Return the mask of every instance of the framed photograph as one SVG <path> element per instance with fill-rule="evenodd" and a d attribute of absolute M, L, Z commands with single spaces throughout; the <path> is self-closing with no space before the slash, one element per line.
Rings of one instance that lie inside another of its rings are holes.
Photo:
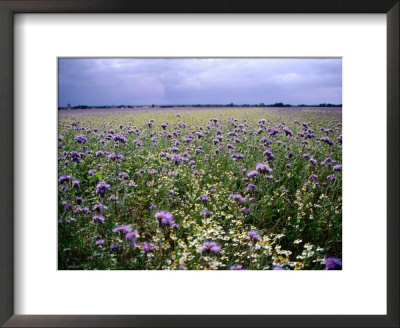
<path fill-rule="evenodd" d="M 398 284 L 399 232 L 399 1 L 290 1 L 189 3 L 152 1 L 4 1 L 0 1 L 1 85 L 1 193 L 0 322 L 4 327 L 175 326 L 181 327 L 214 326 L 316 327 L 349 326 L 399 327 L 399 288 Z"/>

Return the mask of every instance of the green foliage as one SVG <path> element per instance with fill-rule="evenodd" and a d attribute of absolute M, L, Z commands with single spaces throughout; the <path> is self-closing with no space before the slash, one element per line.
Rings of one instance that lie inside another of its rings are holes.
<path fill-rule="evenodd" d="M 268 269 L 279 266 L 289 269 L 323 269 L 323 261 L 328 256 L 342 257 L 342 193 L 341 172 L 334 172 L 332 164 L 324 166 L 320 163 L 328 156 L 339 165 L 342 161 L 341 143 L 336 140 L 341 133 L 341 111 L 336 109 L 295 109 L 249 108 L 245 109 L 197 110 L 150 110 L 89 112 L 82 114 L 67 111 L 60 113 L 59 134 L 63 139 L 59 141 L 59 176 L 70 175 L 72 180 L 59 184 L 58 241 L 58 257 L 59 269 L 130 269 L 134 270 L 157 269 L 228 269 L 236 263 L 248 269 Z M 161 210 L 170 211 L 180 227 L 176 230 L 169 227 L 160 228 L 154 213 Z M 112 232 L 118 225 L 127 225 L 139 232 L 135 247 L 131 246 L 123 234 Z M 257 163 L 269 163 L 273 173 L 248 178 L 246 173 L 254 169 Z M 206 240 L 213 240 L 222 247 L 218 254 L 202 254 L 200 247 Z M 108 207 L 100 213 L 105 219 L 103 224 L 93 222 L 93 206 L 100 203 Z M 305 130 L 301 122 L 308 122 L 315 133 L 315 138 L 306 139 L 297 135 Z M 175 154 L 168 148 L 177 146 L 185 161 L 179 164 L 167 158 Z M 104 197 L 96 193 L 96 186 L 101 180 L 110 185 Z M 229 143 L 235 145 L 234 153 L 243 153 L 244 159 L 236 161 L 232 159 L 227 147 Z M 96 156 L 97 151 L 123 154 L 121 162 L 110 160 L 106 154 Z M 328 145 L 317 138 L 327 136 L 320 128 L 329 128 L 334 145 Z M 231 199 L 230 194 L 241 194 L 246 200 L 246 204 L 240 204 Z M 261 239 L 254 244 L 247 233 L 251 230 L 257 231 Z M 270 148 L 276 159 L 268 162 L 262 153 Z M 153 243 L 158 250 L 144 252 L 143 242 Z M 78 143 L 75 139 L 75 134 L 86 134 L 88 143 Z M 84 154 L 78 163 L 70 158 L 73 150 Z M 118 132 L 126 137 L 126 143 L 116 142 L 112 139 Z M 293 134 L 292 138 L 284 134 L 281 126 L 288 126 Z M 268 133 L 268 127 L 278 128 L 280 132 L 272 137 Z M 218 129 L 223 131 L 223 139 L 214 145 Z M 305 156 L 308 152 L 318 162 L 314 167 Z M 266 119 L 265 127 L 259 135 L 259 119 Z M 201 214 L 206 208 L 214 214 L 206 218 Z M 250 192 L 245 188 L 250 183 L 256 185 L 256 190 Z M 235 142 L 228 132 L 237 133 L 240 142 Z M 183 141 L 190 133 L 194 138 L 189 144 Z M 259 140 L 263 137 L 273 142 L 268 146 Z M 200 195 L 208 195 L 209 202 L 200 201 Z M 119 172 L 124 172 L 130 177 L 125 180 L 119 176 Z M 211 123 L 209 117 L 218 118 L 218 125 Z M 166 132 L 159 125 L 169 121 Z M 80 180 L 80 187 L 73 187 L 73 180 Z M 73 208 L 66 210 L 63 202 L 69 202 Z M 119 243 L 119 250 L 109 249 L 115 243 Z M 326 178 L 332 174 L 336 176 L 335 182 Z M 76 197 L 83 197 L 82 205 L 76 202 Z M 205 137 L 199 138 L 194 134 L 201 131 Z M 225 145 L 218 153 L 214 150 L 220 145 Z M 154 122 L 151 129 L 147 124 L 152 118 Z M 319 176 L 315 181 L 309 178 L 313 174 Z M 95 244 L 104 239 L 104 246 Z M 92 175 L 87 174 L 92 169 L 97 171 Z M 249 214 L 243 214 L 244 209 L 250 209 Z M 195 163 L 193 168 L 189 163 L 192 159 Z M 109 199 L 113 194 L 118 200 Z M 81 211 L 87 206 L 90 211 Z M 290 159 L 289 152 L 294 154 Z"/>

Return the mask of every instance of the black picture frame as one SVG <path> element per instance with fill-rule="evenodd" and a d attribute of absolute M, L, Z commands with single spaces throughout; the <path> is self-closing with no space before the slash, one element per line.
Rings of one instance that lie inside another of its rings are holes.
<path fill-rule="evenodd" d="M 201 327 L 384 327 L 399 327 L 399 170 L 399 152 L 400 148 L 399 119 L 399 0 L 274 0 L 270 1 L 250 0 L 204 0 L 200 1 L 176 0 L 43 0 L 0 0 L 0 108 L 1 112 L 0 129 L 0 214 L 0 323 L 6 327 Z M 387 17 L 387 243 L 387 315 L 299 315 L 285 316 L 279 315 L 233 316 L 215 315 L 211 316 L 165 315 L 156 316 L 132 315 L 103 316 L 97 315 L 14 315 L 13 280 L 13 218 L 14 196 L 13 192 L 14 160 L 14 133 L 19 133 L 14 127 L 13 102 L 13 18 L 15 13 L 385 13 Z"/>

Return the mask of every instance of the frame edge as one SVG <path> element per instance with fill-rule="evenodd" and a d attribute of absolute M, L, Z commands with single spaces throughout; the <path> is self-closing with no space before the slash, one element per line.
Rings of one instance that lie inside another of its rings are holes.
<path fill-rule="evenodd" d="M 6 33 L 0 33 L 0 106 L 2 118 L 0 121 L 0 148 L 4 152 L 0 159 L 0 207 L 2 210 L 0 224 L 0 326 L 14 313 L 13 283 L 14 285 L 13 272 L 13 177 L 14 172 L 13 167 L 13 123 L 14 119 L 13 114 L 13 12 L 0 2 L 0 30 Z"/>
<path fill-rule="evenodd" d="M 399 130 L 400 132 L 399 84 L 399 31 L 400 27 L 399 20 L 400 5 L 398 1 L 387 14 L 387 314 L 395 326 L 399 328 L 399 247 L 398 243 L 399 223 L 399 203 L 400 195 L 399 191 L 400 179 L 399 174 L 400 170 L 399 159 L 400 139 Z"/>
<path fill-rule="evenodd" d="M 3 111 L 3 118 L 0 122 L 0 146 L 7 155 L 0 158 L 0 205 L 3 209 L 2 218 L 0 222 L 0 291 L 0 326 L 8 319 L 5 327 L 41 326 L 68 326 L 72 324 L 77 327 L 96 326 L 103 320 L 105 325 L 110 325 L 110 320 L 104 320 L 107 316 L 69 316 L 71 320 L 65 320 L 65 316 L 37 316 L 13 315 L 14 310 L 13 303 L 13 258 L 9 256 L 13 249 L 13 144 L 13 125 L 8 123 L 13 121 L 13 11 L 26 12 L 22 9 L 8 8 L 0 0 L 0 49 L 11 49 L 0 53 L 0 107 Z M 371 327 L 379 322 L 382 326 L 391 327 L 399 327 L 399 283 L 398 279 L 399 269 L 399 248 L 397 236 L 399 229 L 399 207 L 398 203 L 399 195 L 399 152 L 400 146 L 399 127 L 399 3 L 397 0 L 394 5 L 387 14 L 387 40 L 388 44 L 387 63 L 387 103 L 388 115 L 387 119 L 388 137 L 387 153 L 388 165 L 387 205 L 388 231 L 388 245 L 396 247 L 388 247 L 388 255 L 387 259 L 388 267 L 388 287 L 387 291 L 388 303 L 387 315 L 374 322 L 373 315 L 366 321 L 349 316 L 346 326 L 361 327 L 369 321 Z M 145 325 L 142 320 L 134 324 L 135 316 L 116 316 L 122 319 L 119 323 L 113 322 L 119 326 L 153 326 L 163 319 L 147 320 Z M 333 327 L 342 325 L 343 321 L 334 319 L 329 326 Z M 199 323 L 215 324 L 215 321 L 204 318 Z M 170 326 L 172 317 L 165 319 L 163 326 Z M 185 326 L 195 326 L 195 322 L 189 319 Z M 277 320 L 271 316 L 271 323 L 276 324 Z M 42 8 L 39 12 L 49 12 Z M 275 326 L 285 326 L 284 322 Z M 229 319 L 223 324 L 227 326 Z M 314 323 L 318 325 L 318 318 Z"/>

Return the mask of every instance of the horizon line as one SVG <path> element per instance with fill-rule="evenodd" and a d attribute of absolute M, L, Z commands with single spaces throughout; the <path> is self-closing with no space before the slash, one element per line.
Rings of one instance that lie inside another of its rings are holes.
<path fill-rule="evenodd" d="M 270 104 L 258 103 L 260 104 L 249 104 L 245 103 L 241 104 L 230 103 L 226 104 L 214 104 L 210 103 L 200 104 L 134 104 L 125 104 L 113 105 L 115 104 L 107 105 L 88 105 L 84 104 L 64 106 L 58 106 L 58 108 L 72 108 L 83 107 L 87 108 L 104 107 L 110 108 L 131 107 L 208 107 L 212 106 L 223 107 L 341 107 L 342 103 L 337 104 L 333 103 L 307 104 L 290 104 L 279 102 L 278 103 Z"/>

